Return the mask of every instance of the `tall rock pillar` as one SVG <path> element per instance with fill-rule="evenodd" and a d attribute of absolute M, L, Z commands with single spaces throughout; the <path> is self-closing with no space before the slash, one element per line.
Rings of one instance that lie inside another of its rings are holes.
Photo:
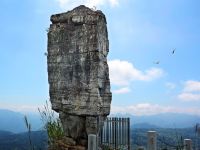
<path fill-rule="evenodd" d="M 105 118 L 110 112 L 110 107 L 112 96 L 110 89 L 109 71 L 107 61 L 107 56 L 109 49 L 108 32 L 107 34 L 106 20 L 105 15 L 100 11 L 95 11 L 82 5 L 71 10 L 65 13 L 57 14 L 51 16 L 51 23 L 48 33 L 48 54 L 47 58 L 48 64 L 48 76 L 50 100 L 52 104 L 52 109 L 58 112 L 64 129 L 65 137 L 70 140 L 74 141 L 78 145 L 87 145 L 87 134 L 97 134 Z"/>

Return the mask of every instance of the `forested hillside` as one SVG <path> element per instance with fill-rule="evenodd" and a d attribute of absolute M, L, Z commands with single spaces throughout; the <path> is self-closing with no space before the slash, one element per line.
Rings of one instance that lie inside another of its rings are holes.
<path fill-rule="evenodd" d="M 200 137 L 198 137 L 195 133 L 193 128 L 176 129 L 158 128 L 139 128 L 135 129 L 131 129 L 131 139 L 132 149 L 134 149 L 138 146 L 146 146 L 147 140 L 147 131 L 152 130 L 153 130 L 157 131 L 158 135 L 158 148 L 167 148 L 171 150 L 176 146 L 181 143 L 181 141 L 185 138 L 191 138 L 193 141 L 193 146 L 199 147 L 200 149 Z M 14 134 L 10 132 L 2 131 L 0 131 L 0 150 L 26 150 L 30 147 L 27 133 Z M 35 148 L 35 150 L 46 150 L 47 148 L 47 135 L 45 131 L 33 131 L 35 132 L 31 132 L 31 136 L 32 142 Z"/>

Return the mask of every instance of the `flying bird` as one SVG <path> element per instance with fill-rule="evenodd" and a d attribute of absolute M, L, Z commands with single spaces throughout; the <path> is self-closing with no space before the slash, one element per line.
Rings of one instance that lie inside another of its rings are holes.
<path fill-rule="evenodd" d="M 48 53 L 46 52 L 43 54 L 46 56 L 48 56 Z"/>
<path fill-rule="evenodd" d="M 160 64 L 160 61 L 156 61 L 156 62 L 153 63 L 155 64 Z"/>
<path fill-rule="evenodd" d="M 48 29 L 47 27 L 46 32 L 49 32 L 49 28 Z"/>
<path fill-rule="evenodd" d="M 172 54 L 174 54 L 176 49 L 176 48 L 172 50 Z"/>

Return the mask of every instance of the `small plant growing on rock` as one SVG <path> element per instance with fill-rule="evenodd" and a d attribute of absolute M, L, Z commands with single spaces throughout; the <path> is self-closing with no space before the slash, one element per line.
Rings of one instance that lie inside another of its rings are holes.
<path fill-rule="evenodd" d="M 64 136 L 63 128 L 60 120 L 53 110 L 52 110 L 47 101 L 46 102 L 45 106 L 44 104 L 44 109 L 42 110 L 38 108 L 39 114 L 40 112 L 41 119 L 44 124 L 44 128 L 47 132 L 48 136 L 48 143 L 51 145 L 63 138 Z"/>

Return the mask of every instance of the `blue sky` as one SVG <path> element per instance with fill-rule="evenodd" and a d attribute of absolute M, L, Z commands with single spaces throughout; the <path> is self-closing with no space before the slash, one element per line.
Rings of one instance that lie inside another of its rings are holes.
<path fill-rule="evenodd" d="M 19 1 L 13 0 L 0 0 L 0 16 L 1 20 L 0 27 L 0 75 L 0 108 L 4 108 L 19 111 L 34 111 L 48 100 L 47 64 L 44 54 L 47 50 L 47 34 L 46 30 L 50 25 L 49 17 L 53 14 L 67 11 L 83 3 L 89 7 L 96 6 L 96 9 L 100 9 L 106 14 L 110 45 L 110 51 L 108 57 L 111 83 L 113 95 L 111 112 L 130 113 L 136 115 L 142 115 L 172 112 L 194 114 L 200 115 L 200 61 L 198 57 L 200 56 L 200 47 L 199 43 L 200 37 L 200 11 L 198 7 L 200 5 L 200 1 L 196 0 L 102 0 L 79 0 L 75 1 L 71 0 L 23 0 Z M 174 55 L 171 51 L 176 48 Z M 158 60 L 160 64 L 155 64 Z"/>

